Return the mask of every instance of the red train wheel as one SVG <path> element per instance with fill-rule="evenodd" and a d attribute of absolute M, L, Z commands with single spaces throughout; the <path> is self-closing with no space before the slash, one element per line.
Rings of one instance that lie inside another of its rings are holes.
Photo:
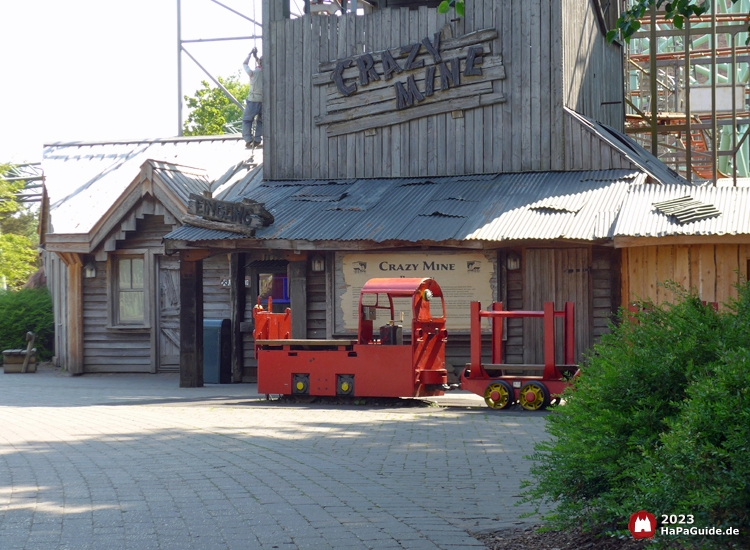
<path fill-rule="evenodd" d="M 514 400 L 514 394 L 513 390 L 509 384 L 502 380 L 497 380 L 488 385 L 484 393 L 484 398 L 487 405 L 489 407 L 497 410 L 506 408 L 512 404 Z"/>
<path fill-rule="evenodd" d="M 550 401 L 550 395 L 548 390 L 545 385 L 539 382 L 529 382 L 522 387 L 520 391 L 519 402 L 524 409 L 532 411 L 541 410 L 547 407 Z"/>

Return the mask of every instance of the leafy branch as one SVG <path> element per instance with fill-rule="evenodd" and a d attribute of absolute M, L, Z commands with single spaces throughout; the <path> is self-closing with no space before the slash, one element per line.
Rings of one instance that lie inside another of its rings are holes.
<path fill-rule="evenodd" d="M 610 30 L 607 34 L 607 40 L 611 42 L 621 33 L 623 39 L 628 42 L 633 34 L 640 29 L 640 21 L 651 7 L 665 10 L 665 19 L 672 20 L 676 28 L 682 29 L 686 20 L 693 16 L 698 17 L 708 12 L 711 5 L 711 0 L 637 0 L 630 8 L 622 13 L 617 22 L 617 28 Z M 732 0 L 732 3 L 736 3 L 740 0 Z"/>
<path fill-rule="evenodd" d="M 455 9 L 456 13 L 459 17 L 464 17 L 465 11 L 465 1 L 461 0 L 443 0 L 438 7 L 438 13 L 447 13 L 452 6 Z"/>

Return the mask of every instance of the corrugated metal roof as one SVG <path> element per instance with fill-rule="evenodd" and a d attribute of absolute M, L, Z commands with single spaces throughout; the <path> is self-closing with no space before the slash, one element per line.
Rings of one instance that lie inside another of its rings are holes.
<path fill-rule="evenodd" d="M 275 181 L 261 181 L 256 174 L 239 184 L 246 190 L 242 193 L 225 194 L 223 200 L 247 198 L 263 203 L 276 219 L 272 225 L 257 230 L 256 239 L 375 241 L 399 240 L 408 242 L 427 241 L 467 240 L 563 239 L 592 240 L 611 237 L 617 213 L 630 185 L 644 182 L 645 174 L 631 170 L 605 170 L 570 172 L 545 172 L 449 177 L 386 179 Z M 540 205 L 554 205 L 559 208 L 541 208 Z"/>
<path fill-rule="evenodd" d="M 703 203 L 692 198 L 688 195 L 686 196 L 652 204 L 655 208 L 664 214 L 674 216 L 680 224 L 683 224 L 717 216 L 721 213 L 712 205 Z"/>
<path fill-rule="evenodd" d="M 155 161 L 149 161 L 153 169 L 153 173 L 161 179 L 169 188 L 173 190 L 180 200 L 187 206 L 190 193 L 200 194 L 204 191 L 208 191 L 210 187 L 208 179 L 206 174 L 203 170 Z"/>
<path fill-rule="evenodd" d="M 565 110 L 582 124 L 590 128 L 602 139 L 622 152 L 628 159 L 645 172 L 652 176 L 658 183 L 667 184 L 689 184 L 686 180 L 652 154 L 638 144 L 627 135 L 606 125 L 588 118 L 566 107 Z"/>
<path fill-rule="evenodd" d="M 750 187 L 716 187 L 709 185 L 696 186 L 688 185 L 646 185 L 633 187 L 627 195 L 615 226 L 614 236 L 655 237 L 674 235 L 729 235 L 750 234 Z M 678 198 L 688 196 L 702 203 L 714 205 L 719 212 L 719 216 L 681 224 L 671 216 L 666 215 L 658 211 L 654 204 Z"/>
<path fill-rule="evenodd" d="M 50 231 L 55 233 L 76 234 L 87 234 L 110 208 L 139 174 L 142 166 L 148 159 L 165 163 L 198 167 L 204 170 L 208 181 L 212 181 L 226 173 L 228 169 L 247 159 L 250 153 L 244 149 L 244 144 L 239 136 L 212 136 L 201 138 L 177 138 L 165 140 L 152 140 L 97 143 L 58 143 L 45 146 L 42 167 L 46 176 L 45 185 L 50 202 Z M 182 181 L 180 186 L 194 187 L 196 182 Z M 243 173 L 235 174 L 235 178 L 245 177 L 247 170 Z"/>
<path fill-rule="evenodd" d="M 729 177 L 730 178 L 717 178 L 717 186 L 722 187 L 735 187 L 735 182 L 733 178 Z M 738 177 L 736 181 L 736 187 L 750 187 L 750 177 Z"/>
<path fill-rule="evenodd" d="M 182 240 L 191 242 L 235 239 L 243 236 L 233 232 L 201 228 L 188 225 L 183 225 L 164 236 L 163 240 Z"/>

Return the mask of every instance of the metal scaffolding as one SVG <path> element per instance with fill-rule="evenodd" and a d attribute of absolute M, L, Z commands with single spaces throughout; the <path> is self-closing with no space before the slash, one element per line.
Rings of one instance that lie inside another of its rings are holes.
<path fill-rule="evenodd" d="M 187 49 L 186 44 L 197 43 L 205 43 L 225 41 L 237 41 L 262 39 L 261 23 L 255 20 L 256 4 L 260 4 L 260 0 L 249 0 L 253 14 L 252 18 L 217 0 L 203 0 L 207 2 L 211 2 L 241 18 L 246 20 L 253 25 L 255 30 L 253 35 L 245 36 L 223 36 L 207 38 L 183 39 L 182 34 L 182 0 L 177 0 L 177 74 L 178 137 L 183 135 L 183 115 L 182 111 L 183 105 L 182 78 L 182 56 L 183 52 L 210 78 L 212 82 L 224 92 L 230 100 L 237 105 L 240 109 L 244 109 L 244 105 L 228 91 L 210 71 Z"/>
<path fill-rule="evenodd" d="M 692 17 L 680 30 L 664 19 L 664 14 L 652 9 L 650 15 L 642 20 L 640 30 L 635 33 L 626 48 L 625 72 L 626 104 L 626 131 L 665 163 L 690 180 L 708 180 L 715 183 L 722 178 L 731 178 L 733 186 L 738 184 L 738 178 L 750 178 L 750 46 L 747 42 L 750 19 L 750 0 L 712 0 L 710 12 L 700 17 Z"/>

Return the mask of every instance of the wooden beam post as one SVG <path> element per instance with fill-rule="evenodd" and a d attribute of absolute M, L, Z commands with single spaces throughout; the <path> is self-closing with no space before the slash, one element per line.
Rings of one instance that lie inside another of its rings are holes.
<path fill-rule="evenodd" d="M 202 259 L 191 261 L 189 251 L 180 251 L 180 387 L 203 387 L 203 272 Z"/>
<path fill-rule="evenodd" d="M 230 293 L 232 336 L 232 378 L 235 383 L 242 381 L 243 359 L 243 337 L 240 326 L 244 319 L 246 303 L 245 270 L 246 258 L 245 253 L 232 253 L 230 256 Z"/>
<path fill-rule="evenodd" d="M 67 289 L 67 338 L 68 354 L 66 368 L 71 375 L 79 375 L 84 373 L 83 294 L 82 282 L 83 274 L 83 261 L 81 255 L 76 253 L 61 255 L 68 268 Z"/>
<path fill-rule="evenodd" d="M 303 339 L 307 337 L 307 313 L 306 290 L 306 273 L 307 261 L 294 261 L 288 263 L 288 275 L 290 304 L 292 311 L 292 339 Z"/>

